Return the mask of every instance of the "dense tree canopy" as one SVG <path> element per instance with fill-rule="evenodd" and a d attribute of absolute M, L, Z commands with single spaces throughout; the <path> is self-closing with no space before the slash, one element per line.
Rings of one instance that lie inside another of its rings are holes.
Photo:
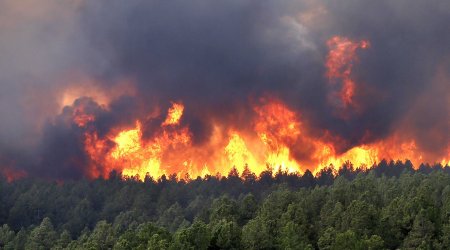
<path fill-rule="evenodd" d="M 148 176 L 142 182 L 135 178 L 125 178 L 113 171 L 108 179 L 56 182 L 28 177 L 10 182 L 0 177 L 0 226 L 0 249 L 398 249 L 447 249 L 450 244 L 450 171 L 449 167 L 423 165 L 415 171 L 409 162 L 382 162 L 370 169 L 353 169 L 351 164 L 345 164 L 337 173 L 328 167 L 315 176 L 308 171 L 302 175 L 289 174 L 280 171 L 273 173 L 269 168 L 258 177 L 246 169 L 241 175 L 235 170 L 225 177 L 213 176 L 191 180 L 178 180 L 174 175 L 154 180 Z"/>

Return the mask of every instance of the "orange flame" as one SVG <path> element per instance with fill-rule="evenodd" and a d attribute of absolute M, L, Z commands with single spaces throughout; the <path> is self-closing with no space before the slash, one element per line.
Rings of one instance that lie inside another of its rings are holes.
<path fill-rule="evenodd" d="M 172 103 L 172 107 L 168 109 L 168 115 L 166 119 L 162 125 L 164 126 L 171 125 L 178 125 L 182 115 L 183 115 L 184 107 L 182 104 L 178 103 Z"/>
<path fill-rule="evenodd" d="M 172 102 L 166 116 L 149 138 L 144 136 L 146 120 L 135 120 L 135 127 L 125 129 L 115 128 L 106 136 L 100 138 L 94 128 L 88 128 L 88 124 L 97 118 L 87 113 L 82 103 L 73 110 L 72 120 L 77 126 L 86 128 L 84 142 L 90 165 L 87 175 L 92 178 L 101 176 L 106 177 L 110 171 L 117 170 L 128 176 L 138 176 L 142 179 L 147 175 L 157 178 L 163 175 L 175 174 L 180 178 L 202 176 L 213 174 L 227 175 L 234 166 L 241 174 L 246 165 L 257 175 L 269 167 L 276 171 L 280 170 L 291 173 L 301 173 L 308 168 L 316 173 L 325 167 L 331 166 L 337 169 L 350 160 L 355 167 L 364 167 L 369 168 L 383 159 L 404 160 L 409 159 L 417 168 L 421 162 L 436 160 L 436 155 L 431 156 L 421 151 L 413 139 L 402 138 L 402 131 L 394 132 L 388 137 L 366 144 L 357 145 L 344 151 L 338 145 L 348 145 L 345 139 L 334 136 L 328 131 L 321 131 L 323 135 L 317 136 L 318 132 L 309 127 L 307 121 L 303 120 L 302 114 L 295 112 L 278 99 L 267 97 L 260 99 L 259 103 L 253 105 L 253 115 L 247 117 L 249 122 L 245 130 L 223 125 L 212 119 L 209 121 L 212 132 L 208 139 L 200 144 L 193 143 L 193 134 L 188 126 L 181 122 L 186 107 L 180 102 Z M 326 75 L 331 84 L 339 84 L 339 91 L 331 93 L 333 98 L 337 95 L 340 102 L 338 108 L 345 108 L 349 106 L 355 106 L 354 99 L 356 88 L 352 73 L 353 64 L 358 60 L 356 53 L 358 49 L 367 49 L 370 45 L 368 41 L 363 40 L 356 42 L 344 37 L 335 36 L 328 40 L 329 52 L 326 59 Z M 450 146 L 446 155 L 442 156 L 441 165 L 450 164 Z M 133 89 L 124 85 L 119 89 Z M 156 118 L 152 113 L 151 118 Z"/>
<path fill-rule="evenodd" d="M 81 105 L 75 109 L 74 110 L 72 116 L 73 114 L 73 118 L 72 118 L 75 124 L 76 124 L 80 127 L 85 127 L 89 122 L 93 122 L 95 120 L 95 116 L 94 116 L 90 114 L 86 114 L 86 113 L 83 106 Z"/>
<path fill-rule="evenodd" d="M 7 167 L 2 167 L 4 168 L 0 168 L 0 171 L 3 176 L 6 177 L 7 182 L 10 182 L 26 177 L 28 173 L 23 170 L 15 169 Z"/>
<path fill-rule="evenodd" d="M 213 134 L 205 144 L 195 146 L 192 142 L 192 135 L 188 127 L 179 124 L 184 110 L 184 105 L 180 103 L 173 103 L 164 122 L 160 125 L 160 130 L 151 138 L 144 140 L 142 122 L 137 120 L 135 127 L 110 134 L 106 139 L 98 139 L 95 131 L 86 133 L 86 150 L 92 161 L 92 170 L 88 175 L 92 177 L 105 176 L 112 170 L 117 170 L 128 176 L 138 176 L 143 179 L 147 174 L 155 178 L 165 175 L 175 174 L 180 178 L 202 176 L 218 173 L 226 176 L 234 166 L 241 173 L 247 164 L 251 171 L 259 174 L 269 166 L 276 171 L 280 170 L 292 173 L 301 173 L 309 167 L 316 173 L 324 167 L 332 165 L 336 170 L 346 162 L 350 161 L 357 167 L 363 166 L 368 168 L 384 159 L 410 159 L 416 167 L 425 159 L 413 140 L 403 141 L 394 135 L 386 139 L 365 145 L 361 145 L 348 149 L 345 153 L 338 154 L 335 147 L 335 141 L 328 136 L 320 138 L 313 137 L 296 112 L 291 110 L 279 100 L 268 98 L 263 98 L 260 105 L 254 105 L 253 131 L 247 132 L 234 129 L 227 129 L 215 124 Z M 442 164 L 447 164 L 449 157 L 443 159 Z M 109 146 L 108 141 L 112 142 L 113 146 Z"/>
<path fill-rule="evenodd" d="M 347 38 L 338 36 L 335 36 L 327 41 L 327 43 L 329 50 L 326 61 L 326 66 L 327 70 L 326 75 L 330 82 L 334 84 L 339 80 L 343 83 L 338 95 L 345 108 L 353 104 L 353 98 L 355 94 L 355 83 L 352 77 L 352 70 L 354 62 L 358 60 L 356 53 L 357 49 L 367 49 L 370 45 L 369 41 L 364 40 L 357 42 L 355 42 Z"/>

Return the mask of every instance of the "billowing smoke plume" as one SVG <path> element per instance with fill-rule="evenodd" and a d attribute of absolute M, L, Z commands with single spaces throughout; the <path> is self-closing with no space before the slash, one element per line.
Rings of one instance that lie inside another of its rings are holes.
<path fill-rule="evenodd" d="M 423 152 L 422 161 L 439 161 L 450 156 L 450 2 L 442 0 L 420 1 L 351 1 L 320 1 L 315 0 L 283 1 L 234 0 L 230 1 L 164 1 L 114 0 L 110 1 L 6 0 L 0 3 L 0 169 L 50 178 L 61 179 L 103 175 L 105 167 L 86 152 L 86 134 L 94 130 L 98 139 L 104 139 L 111 133 L 133 128 L 139 119 L 143 139 L 166 133 L 169 127 L 161 131 L 168 110 L 174 102 L 184 103 L 184 111 L 180 126 L 188 128 L 194 147 L 206 145 L 214 135 L 215 123 L 228 130 L 254 132 L 254 120 L 261 115 L 255 107 L 266 99 L 278 100 L 299 116 L 310 137 L 320 138 L 333 144 L 338 155 L 356 146 L 374 143 L 394 137 L 401 141 L 413 141 L 417 151 Z M 307 162 L 313 152 L 305 138 L 283 140 L 291 150 L 291 158 Z M 327 60 L 340 49 L 348 57 L 339 68 L 342 72 L 330 78 Z M 94 150 L 106 152 L 114 148 L 114 141 L 104 140 L 103 147 Z"/>

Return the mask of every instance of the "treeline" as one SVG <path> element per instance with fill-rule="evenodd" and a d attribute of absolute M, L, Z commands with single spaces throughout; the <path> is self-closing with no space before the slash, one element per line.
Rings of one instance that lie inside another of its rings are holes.
<path fill-rule="evenodd" d="M 125 178 L 113 171 L 108 179 L 84 180 L 53 182 L 29 177 L 8 183 L 5 178 L 0 178 L 0 226 L 0 249 L 329 249 L 450 249 L 450 167 L 422 165 L 415 171 L 410 161 L 382 162 L 370 169 L 354 169 L 350 163 L 345 164 L 337 173 L 328 167 L 315 176 L 307 170 L 302 176 L 279 171 L 273 174 L 269 168 L 258 177 L 246 169 L 241 175 L 234 169 L 227 177 L 211 176 L 204 179 L 179 180 L 174 176 L 162 177 L 156 181 L 147 176 L 143 182 L 135 178 Z"/>

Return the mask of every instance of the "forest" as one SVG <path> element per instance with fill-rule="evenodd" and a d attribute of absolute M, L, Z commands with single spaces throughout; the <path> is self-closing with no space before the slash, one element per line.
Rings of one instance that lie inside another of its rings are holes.
<path fill-rule="evenodd" d="M 245 168 L 241 174 L 235 168 L 226 176 L 210 176 L 188 180 L 177 179 L 175 175 L 153 179 L 147 175 L 143 181 L 136 177 L 130 178 L 113 171 L 108 178 L 54 181 L 28 177 L 8 182 L 5 176 L 0 179 L 0 249 L 235 249 L 450 249 L 450 166 L 423 164 L 415 169 L 409 161 L 383 161 L 370 168 L 355 168 L 348 162 L 337 171 L 330 167 L 324 169 L 315 176 L 309 170 L 301 175 L 268 169 L 257 176 Z"/>

